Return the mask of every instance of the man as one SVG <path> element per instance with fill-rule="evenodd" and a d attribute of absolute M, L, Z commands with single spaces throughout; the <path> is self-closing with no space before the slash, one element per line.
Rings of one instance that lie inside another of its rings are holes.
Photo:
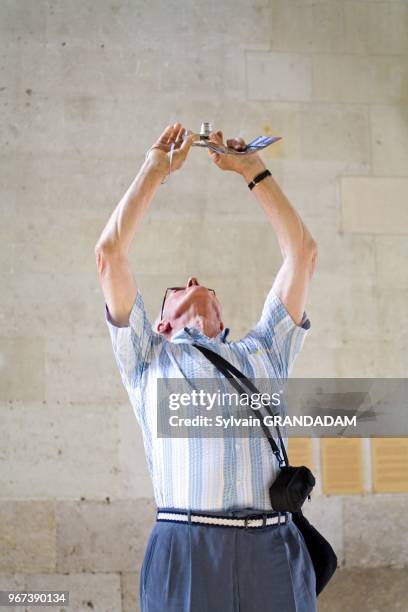
<path fill-rule="evenodd" d="M 196 342 L 217 352 L 251 378 L 285 379 L 310 327 L 305 311 L 308 288 L 316 263 L 316 244 L 302 221 L 271 175 L 257 182 L 253 190 L 277 236 L 284 259 L 266 300 L 259 322 L 245 337 L 235 342 L 227 341 L 228 330 L 223 323 L 221 306 L 213 289 L 205 288 L 193 275 L 180 286 L 166 291 L 159 319 L 154 330 L 148 319 L 128 261 L 128 256 L 133 239 L 160 183 L 169 172 L 169 148 L 173 148 L 171 172 L 182 168 L 196 135 L 188 135 L 180 122 L 167 127 L 150 150 L 137 176 L 113 212 L 95 248 L 100 281 L 105 299 L 105 315 L 118 368 L 143 434 L 146 456 L 158 509 L 158 519 L 150 535 L 141 571 L 140 598 L 142 612 L 316 612 L 315 575 L 304 540 L 288 513 L 277 513 L 271 508 L 268 491 L 279 470 L 266 438 L 157 438 L 157 407 L 156 384 L 158 378 L 222 378 L 222 374 L 191 344 Z M 221 170 L 236 172 L 248 184 L 266 169 L 259 155 L 238 156 L 215 153 L 208 149 L 211 159 Z M 238 149 L 246 143 L 241 139 L 231 139 L 227 144 Z M 223 144 L 222 131 L 210 135 L 214 143 Z"/>

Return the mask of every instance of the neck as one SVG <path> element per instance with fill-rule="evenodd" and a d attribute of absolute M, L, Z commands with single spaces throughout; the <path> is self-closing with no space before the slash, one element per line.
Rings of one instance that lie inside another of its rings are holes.
<path fill-rule="evenodd" d="M 189 319 L 185 326 L 188 327 L 194 327 L 198 329 L 205 335 L 211 338 L 216 337 L 221 330 L 216 328 L 213 321 L 203 316 L 199 315 L 195 315 Z"/>
<path fill-rule="evenodd" d="M 219 325 L 217 326 L 214 321 L 200 315 L 195 315 L 185 319 L 182 323 L 174 327 L 168 332 L 162 332 L 165 337 L 170 340 L 173 335 L 182 329 L 186 327 L 193 327 L 197 329 L 206 336 L 210 338 L 214 338 L 220 333 L 221 329 Z"/>

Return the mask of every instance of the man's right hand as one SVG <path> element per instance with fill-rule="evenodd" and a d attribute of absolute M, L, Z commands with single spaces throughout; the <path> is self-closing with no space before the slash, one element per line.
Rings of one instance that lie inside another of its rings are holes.
<path fill-rule="evenodd" d="M 232 154 L 219 154 L 208 148 L 208 152 L 214 164 L 223 171 L 233 171 L 243 175 L 250 173 L 252 168 L 258 168 L 265 167 L 258 153 L 252 153 L 240 156 Z M 233 148 L 238 151 L 243 149 L 246 145 L 244 139 L 240 138 L 228 139 L 226 145 L 223 141 L 223 134 L 221 130 L 217 132 L 212 132 L 209 137 L 210 142 L 213 142 L 215 145 Z"/>

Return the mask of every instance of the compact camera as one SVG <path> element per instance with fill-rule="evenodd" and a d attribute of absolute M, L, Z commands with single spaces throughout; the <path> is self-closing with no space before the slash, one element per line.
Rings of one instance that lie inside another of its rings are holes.
<path fill-rule="evenodd" d="M 227 146 L 221 145 L 217 145 L 214 143 L 209 141 L 210 134 L 214 131 L 211 122 L 202 122 L 200 132 L 196 134 L 199 136 L 199 139 L 191 144 L 194 146 L 211 149 L 215 152 L 222 154 L 245 155 L 258 151 L 282 139 L 278 136 L 259 136 L 250 142 L 241 150 L 237 150 Z M 194 133 L 192 130 L 187 130 L 186 137 Z"/>

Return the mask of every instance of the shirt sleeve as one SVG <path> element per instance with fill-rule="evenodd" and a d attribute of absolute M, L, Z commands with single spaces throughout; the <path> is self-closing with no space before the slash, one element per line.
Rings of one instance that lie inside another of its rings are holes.
<path fill-rule="evenodd" d="M 295 323 L 278 295 L 272 288 L 269 292 L 265 302 L 260 320 L 244 339 L 254 342 L 259 350 L 263 351 L 267 354 L 279 376 L 285 380 L 288 376 L 296 357 L 302 348 L 306 336 L 311 326 L 310 321 L 305 311 L 299 326 Z"/>
<path fill-rule="evenodd" d="M 114 356 L 123 382 L 126 388 L 130 389 L 136 386 L 145 367 L 149 360 L 152 349 L 153 337 L 159 337 L 154 332 L 145 311 L 144 303 L 141 294 L 137 289 L 137 294 L 129 316 L 129 324 L 123 328 L 115 325 L 111 317 L 107 304 L 105 302 L 105 318 L 110 334 Z"/>

